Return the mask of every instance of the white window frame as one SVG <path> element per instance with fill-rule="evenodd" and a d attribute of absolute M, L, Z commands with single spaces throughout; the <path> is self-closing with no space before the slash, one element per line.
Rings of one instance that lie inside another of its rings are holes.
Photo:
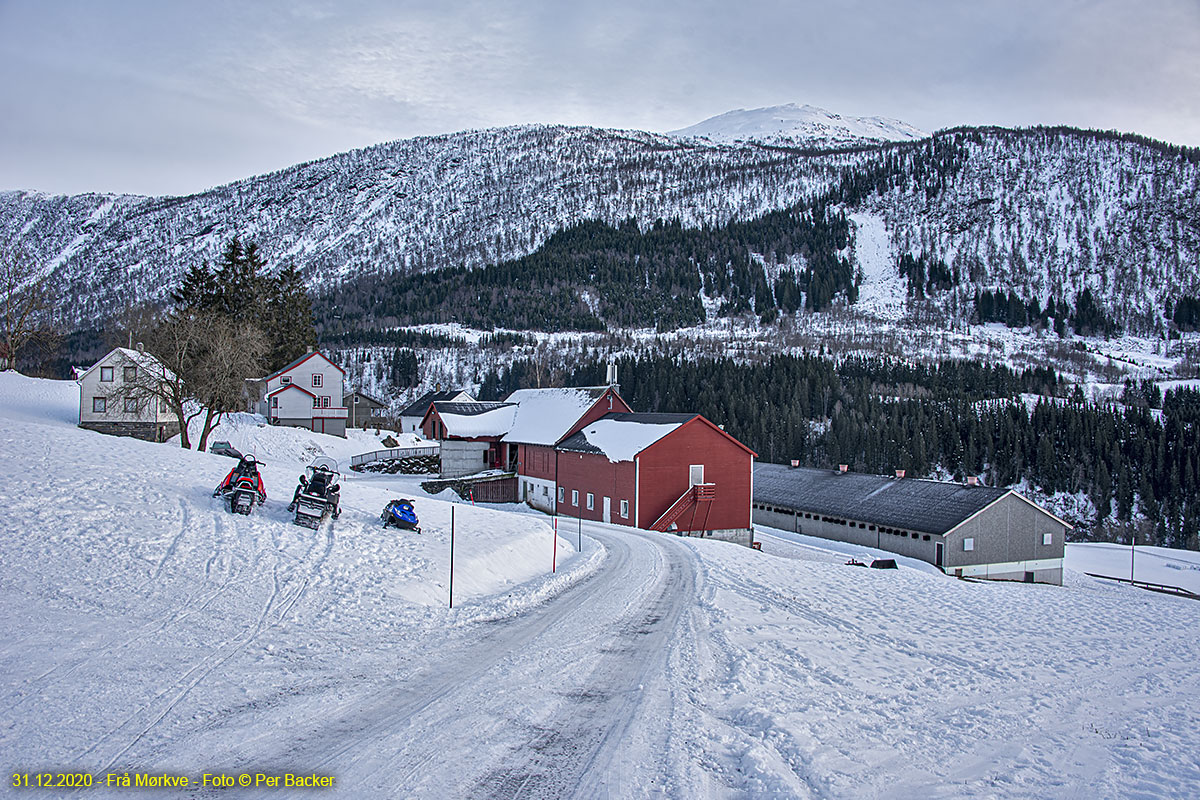
<path fill-rule="evenodd" d="M 689 466 L 689 487 L 705 483 L 704 482 L 704 464 L 694 464 Z"/>
<path fill-rule="evenodd" d="M 279 406 L 279 398 L 276 396 L 271 398 L 270 405 L 271 409 L 277 409 Z"/>
<path fill-rule="evenodd" d="M 629 516 L 629 502 L 625 499 L 620 499 L 620 516 L 627 519 Z"/>
<path fill-rule="evenodd" d="M 1053 544 L 1053 533 L 1043 533 L 1042 545 L 1048 546 Z"/>
<path fill-rule="evenodd" d="M 965 552 L 974 551 L 975 539 L 972 537 L 968 537 L 963 539 L 963 549 Z"/>
<path fill-rule="evenodd" d="M 312 387 L 317 388 L 322 387 L 322 381 L 323 377 L 322 373 L 314 372 L 312 375 Z"/>
<path fill-rule="evenodd" d="M 92 413 L 103 414 L 107 413 L 107 397 L 93 397 L 93 404 Z"/>
<path fill-rule="evenodd" d="M 579 506 L 579 490 L 572 490 L 571 495 L 571 505 L 575 507 Z"/>
<path fill-rule="evenodd" d="M 313 396 L 313 408 L 315 409 L 320 408 L 320 398 L 316 396 Z"/>
<path fill-rule="evenodd" d="M 112 366 L 100 366 L 100 382 L 114 382 L 115 368 Z"/>
<path fill-rule="evenodd" d="M 586 508 L 589 510 L 594 510 L 595 505 L 594 502 L 594 494 L 589 491 L 586 495 Z"/>
<path fill-rule="evenodd" d="M 321 396 L 321 408 L 331 408 L 331 396 Z"/>
<path fill-rule="evenodd" d="M 280 378 L 281 385 L 289 385 L 293 382 L 291 376 L 285 375 Z"/>
<path fill-rule="evenodd" d="M 557 502 L 562 503 L 565 497 L 565 488 L 560 486 L 559 486 L 557 490 Z"/>

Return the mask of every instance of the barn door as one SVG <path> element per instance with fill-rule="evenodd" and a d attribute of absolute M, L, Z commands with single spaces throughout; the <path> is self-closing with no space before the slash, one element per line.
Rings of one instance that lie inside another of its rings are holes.
<path fill-rule="evenodd" d="M 704 483 L 704 464 L 698 465 L 689 465 L 689 487 Z"/>
<path fill-rule="evenodd" d="M 607 523 L 611 522 L 611 498 L 606 496 L 603 499 L 603 507 L 602 518 L 603 522 Z"/>

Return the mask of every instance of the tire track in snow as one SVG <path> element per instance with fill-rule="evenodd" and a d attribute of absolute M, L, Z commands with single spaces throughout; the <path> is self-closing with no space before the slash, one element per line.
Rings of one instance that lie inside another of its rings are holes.
<path fill-rule="evenodd" d="M 271 588 L 249 632 L 243 636 L 230 637 L 215 648 L 216 652 L 201 659 L 163 689 L 144 707 L 132 713 L 78 756 L 80 760 L 94 752 L 109 739 L 124 734 L 124 741 L 96 772 L 104 774 L 160 723 L 207 677 L 217 669 L 242 652 L 263 633 L 278 626 L 304 595 L 312 576 L 318 572 L 332 551 L 334 542 L 332 529 L 327 529 L 324 541 L 316 536 L 296 566 L 280 577 L 281 554 L 284 550 L 280 530 L 283 526 L 272 520 L 266 520 L 271 536 Z M 250 570 L 256 573 L 266 548 L 257 548 Z M 233 524 L 227 520 L 223 527 L 230 528 Z"/>

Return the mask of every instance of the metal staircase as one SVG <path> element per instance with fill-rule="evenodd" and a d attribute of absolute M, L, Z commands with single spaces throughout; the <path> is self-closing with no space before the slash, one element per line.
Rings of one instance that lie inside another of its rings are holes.
<path fill-rule="evenodd" d="M 678 523 L 682 517 L 690 511 L 690 516 L 686 526 L 677 524 L 676 530 L 683 531 L 706 530 L 707 519 L 712 503 L 716 497 L 716 485 L 711 483 L 694 484 L 684 493 L 648 529 L 665 533 L 674 524 Z M 704 505 L 704 515 L 700 527 L 695 527 L 696 516 L 702 504 Z"/>

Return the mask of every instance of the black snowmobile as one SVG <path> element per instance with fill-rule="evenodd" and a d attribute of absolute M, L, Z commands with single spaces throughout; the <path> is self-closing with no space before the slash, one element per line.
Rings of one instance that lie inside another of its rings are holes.
<path fill-rule="evenodd" d="M 314 529 L 318 528 L 327 515 L 335 519 L 340 515 L 339 503 L 340 499 L 340 475 L 335 460 L 325 457 L 318 457 L 306 469 L 306 474 L 301 475 L 292 502 L 287 509 L 295 512 L 294 523 Z"/>
<path fill-rule="evenodd" d="M 229 512 L 238 514 L 249 515 L 256 503 L 263 504 L 267 498 L 258 467 L 260 463 L 252 454 L 245 454 L 213 493 L 213 497 L 222 496 L 228 501 Z"/>

